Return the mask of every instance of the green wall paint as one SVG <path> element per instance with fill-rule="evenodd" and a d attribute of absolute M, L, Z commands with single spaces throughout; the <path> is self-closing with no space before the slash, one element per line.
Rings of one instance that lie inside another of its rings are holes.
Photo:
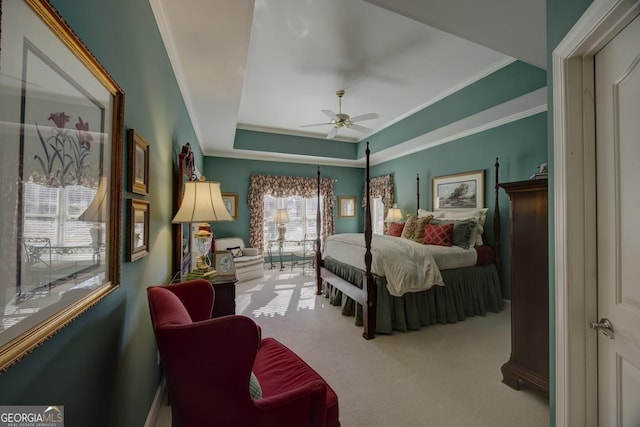
<path fill-rule="evenodd" d="M 204 157 L 204 174 L 207 179 L 221 182 L 222 192 L 239 193 L 239 203 L 238 220 L 231 222 L 221 222 L 212 224 L 216 237 L 238 236 L 244 238 L 245 244 L 249 244 L 249 223 L 250 219 L 247 200 L 250 175 L 270 175 L 308 177 L 317 178 L 317 165 L 302 164 L 210 157 Z M 360 204 L 363 189 L 364 173 L 362 168 L 326 166 L 320 166 L 321 177 L 335 179 L 335 196 L 350 195 L 356 195 Z M 337 233 L 356 232 L 362 229 L 364 223 L 360 209 L 357 219 L 342 219 L 336 218 L 335 227 Z"/>
<path fill-rule="evenodd" d="M 553 134 L 554 130 L 553 113 L 553 66 L 552 55 L 553 51 L 577 21 L 592 3 L 592 0 L 568 0 L 560 2 L 551 0 L 546 0 L 547 38 L 547 54 L 548 72 L 547 76 L 548 100 L 548 137 L 549 169 L 549 248 L 551 248 L 549 256 L 549 291 L 550 317 L 549 321 L 550 339 L 550 426 L 555 427 L 556 405 L 556 392 L 555 388 L 557 375 L 555 362 L 556 348 L 556 321 L 555 312 L 556 306 L 555 291 L 556 287 L 555 280 L 555 254 L 554 193 L 553 189 L 554 175 L 554 143 Z"/>
<path fill-rule="evenodd" d="M 234 148 L 239 149 L 305 155 L 352 160 L 356 160 L 357 147 L 356 143 L 345 142 L 323 139 L 279 134 L 237 129 L 234 144 Z"/>
<path fill-rule="evenodd" d="M 172 269 L 172 229 L 170 223 L 173 211 L 174 160 L 181 145 L 188 141 L 192 142 L 198 164 L 202 165 L 202 155 L 153 16 L 148 0 L 53 0 L 54 5 L 92 52 L 125 91 L 125 128 L 135 128 L 150 144 L 150 195 L 142 197 L 123 191 L 123 214 L 126 199 L 133 197 L 151 201 L 150 255 L 135 262 L 122 264 L 120 287 L 91 309 L 0 376 L 0 404 L 56 404 L 65 406 L 66 427 L 105 426 L 139 427 L 143 425 L 159 382 L 160 374 L 149 316 L 145 289 L 147 285 L 168 283 Z M 123 249 L 126 242 L 124 229 L 122 235 Z"/>
<path fill-rule="evenodd" d="M 460 120 L 541 88 L 546 85 L 546 71 L 519 61 L 515 61 L 490 75 L 431 105 L 417 112 L 403 120 L 367 138 L 372 153 L 380 151 Z M 358 158 L 364 157 L 366 146 L 365 141 L 361 141 L 358 148 Z"/>

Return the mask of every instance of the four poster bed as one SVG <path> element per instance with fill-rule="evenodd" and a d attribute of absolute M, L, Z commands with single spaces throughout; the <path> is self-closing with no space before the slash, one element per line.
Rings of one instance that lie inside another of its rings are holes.
<path fill-rule="evenodd" d="M 373 339 L 376 333 L 391 334 L 393 330 L 406 331 L 437 323 L 453 323 L 472 316 L 501 311 L 503 306 L 500 284 L 500 220 L 498 204 L 498 158 L 495 164 L 495 204 L 493 224 L 495 245 L 491 247 L 484 245 L 483 226 L 472 228 L 473 220 L 459 215 L 457 219 L 436 218 L 440 213 L 419 210 L 419 176 L 417 177 L 418 197 L 418 215 L 408 218 L 404 227 L 438 232 L 446 229 L 457 243 L 443 246 L 423 243 L 423 236 L 413 240 L 403 231 L 402 237 L 373 235 L 369 203 L 369 159 L 370 151 L 367 144 L 366 155 L 366 179 L 365 232 L 329 235 L 322 251 L 316 249 L 316 271 L 317 293 L 326 295 L 333 305 L 341 305 L 343 315 L 355 315 L 357 325 L 364 326 L 363 338 Z M 479 209 L 484 218 L 475 220 L 483 223 L 488 209 Z M 320 183 L 320 171 L 318 167 L 318 190 Z M 320 248 L 319 237 L 315 247 Z"/>

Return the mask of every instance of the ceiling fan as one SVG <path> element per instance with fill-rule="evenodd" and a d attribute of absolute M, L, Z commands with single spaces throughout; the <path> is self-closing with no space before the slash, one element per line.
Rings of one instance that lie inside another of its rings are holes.
<path fill-rule="evenodd" d="M 347 114 L 342 113 L 341 108 L 341 99 L 345 92 L 344 90 L 338 90 L 336 93 L 339 99 L 339 112 L 337 114 L 330 110 L 320 110 L 332 120 L 328 122 L 304 125 L 300 127 L 308 127 L 326 125 L 332 125 L 333 127 L 326 137 L 327 139 L 331 139 L 335 137 L 339 129 L 344 127 L 365 133 L 372 131 L 372 129 L 355 124 L 357 122 L 379 118 L 378 113 L 369 113 L 361 115 L 355 117 L 351 117 Z"/>

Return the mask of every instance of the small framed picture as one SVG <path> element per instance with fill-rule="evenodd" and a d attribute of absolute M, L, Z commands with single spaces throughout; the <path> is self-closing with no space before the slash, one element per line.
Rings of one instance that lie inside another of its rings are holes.
<path fill-rule="evenodd" d="M 356 218 L 356 196 L 338 196 L 338 204 L 339 210 L 338 212 L 339 218 Z"/>
<path fill-rule="evenodd" d="M 129 156 L 129 166 L 128 170 L 129 180 L 128 190 L 134 193 L 144 195 L 148 195 L 149 189 L 149 143 L 133 129 L 128 129 Z"/>
<path fill-rule="evenodd" d="M 149 202 L 135 199 L 127 199 L 128 230 L 127 261 L 131 262 L 135 261 L 149 254 L 149 221 L 150 219 Z"/>
<path fill-rule="evenodd" d="M 234 276 L 236 273 L 235 263 L 234 262 L 232 253 L 229 251 L 215 251 L 215 269 L 217 270 L 218 276 Z"/>
<path fill-rule="evenodd" d="M 223 191 L 222 195 L 223 201 L 228 211 L 236 221 L 238 217 L 238 193 L 224 193 Z"/>
<path fill-rule="evenodd" d="M 433 182 L 432 195 L 433 195 L 432 206 L 432 211 L 447 209 L 458 209 L 462 210 L 467 209 L 484 207 L 484 170 L 470 172 L 433 178 Z"/>

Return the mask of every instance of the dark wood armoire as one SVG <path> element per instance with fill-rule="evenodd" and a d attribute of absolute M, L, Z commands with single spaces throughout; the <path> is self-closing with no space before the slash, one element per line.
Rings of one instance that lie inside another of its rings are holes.
<path fill-rule="evenodd" d="M 548 268 L 548 188 L 547 179 L 535 179 L 523 181 L 499 184 L 509 196 L 510 206 L 511 326 L 511 354 L 509 360 L 502 366 L 503 382 L 518 391 L 522 386 L 542 391 L 548 395 L 549 389 L 549 309 Z"/>

